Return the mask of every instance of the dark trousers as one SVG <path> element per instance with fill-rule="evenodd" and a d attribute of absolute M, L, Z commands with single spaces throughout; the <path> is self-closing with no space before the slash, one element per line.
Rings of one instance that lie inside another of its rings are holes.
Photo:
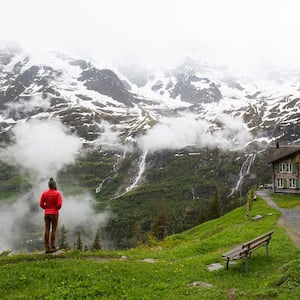
<path fill-rule="evenodd" d="M 45 231 L 44 235 L 45 243 L 45 247 L 46 251 L 48 251 L 52 249 L 55 249 L 55 245 L 56 233 L 58 222 L 58 214 L 48 214 L 44 216 L 45 226 Z M 50 241 L 51 249 L 49 246 L 49 238 L 50 236 Z M 50 229 L 51 231 L 51 236 L 50 233 Z"/>

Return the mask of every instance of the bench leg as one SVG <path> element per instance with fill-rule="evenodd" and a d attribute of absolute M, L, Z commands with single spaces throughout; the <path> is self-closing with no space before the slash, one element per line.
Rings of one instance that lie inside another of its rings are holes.
<path fill-rule="evenodd" d="M 229 258 L 226 258 L 226 270 L 228 270 L 229 266 Z"/>
<path fill-rule="evenodd" d="M 248 273 L 248 256 L 246 255 L 244 259 L 244 267 L 245 273 Z"/>

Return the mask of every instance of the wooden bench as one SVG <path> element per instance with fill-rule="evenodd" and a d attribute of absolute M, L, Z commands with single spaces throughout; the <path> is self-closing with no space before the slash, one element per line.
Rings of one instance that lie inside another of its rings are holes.
<path fill-rule="evenodd" d="M 268 245 L 271 239 L 272 235 L 274 231 L 270 231 L 248 242 L 244 243 L 238 247 L 231 250 L 223 254 L 222 253 L 222 257 L 226 258 L 226 269 L 228 270 L 230 260 L 237 260 L 243 258 L 244 258 L 244 262 L 245 270 L 246 274 L 248 271 L 248 257 L 252 255 L 250 254 L 255 250 L 263 246 L 266 246 L 266 255 L 268 258 Z"/>

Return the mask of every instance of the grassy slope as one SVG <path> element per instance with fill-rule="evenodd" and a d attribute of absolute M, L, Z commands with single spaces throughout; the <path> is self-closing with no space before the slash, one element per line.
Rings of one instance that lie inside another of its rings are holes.
<path fill-rule="evenodd" d="M 276 203 L 279 207 L 284 208 L 295 208 L 296 206 L 300 206 L 300 199 L 299 195 L 282 195 L 274 194 L 273 193 L 272 198 Z"/>
<path fill-rule="evenodd" d="M 258 197 L 249 216 L 260 214 L 265 217 L 255 222 L 245 218 L 245 207 L 239 208 L 218 219 L 204 223 L 181 234 L 170 236 L 164 242 L 120 252 L 103 251 L 95 253 L 85 253 L 72 252 L 59 256 L 48 256 L 39 254 L 25 255 L 20 254 L 7 257 L 0 257 L 0 296 L 4 299 L 157 299 L 300 299 L 300 281 L 299 277 L 300 267 L 300 251 L 292 245 L 284 230 L 275 224 L 280 213 L 268 206 Z M 207 271 L 206 265 L 211 263 L 222 262 L 221 254 L 240 243 L 251 239 L 272 229 L 276 230 L 269 247 L 269 259 L 265 259 L 265 249 L 261 248 L 254 253 L 249 261 L 249 274 L 244 274 L 242 260 L 230 267 L 228 271 L 223 269 L 211 272 Z M 195 287 L 188 287 L 188 284 L 195 281 L 202 281 L 212 284 L 213 288 Z M 145 257 L 155 259 L 154 263 L 144 262 Z M 119 259 L 123 254 L 128 259 Z"/>

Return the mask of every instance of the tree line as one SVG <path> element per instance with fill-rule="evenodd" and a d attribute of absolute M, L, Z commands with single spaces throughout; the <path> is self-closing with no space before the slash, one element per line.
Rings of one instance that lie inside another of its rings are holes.
<path fill-rule="evenodd" d="M 72 241 L 70 241 L 68 232 L 64 224 L 63 224 L 59 232 L 58 237 L 58 241 L 57 239 L 59 249 L 69 250 L 71 249 L 75 249 L 81 251 L 86 251 L 90 250 L 93 251 L 100 250 L 103 248 L 101 242 L 101 237 L 99 231 L 97 231 L 94 238 L 93 242 L 89 247 L 86 243 L 85 245 L 82 240 L 80 231 L 77 231 L 75 236 L 77 237 Z"/>

